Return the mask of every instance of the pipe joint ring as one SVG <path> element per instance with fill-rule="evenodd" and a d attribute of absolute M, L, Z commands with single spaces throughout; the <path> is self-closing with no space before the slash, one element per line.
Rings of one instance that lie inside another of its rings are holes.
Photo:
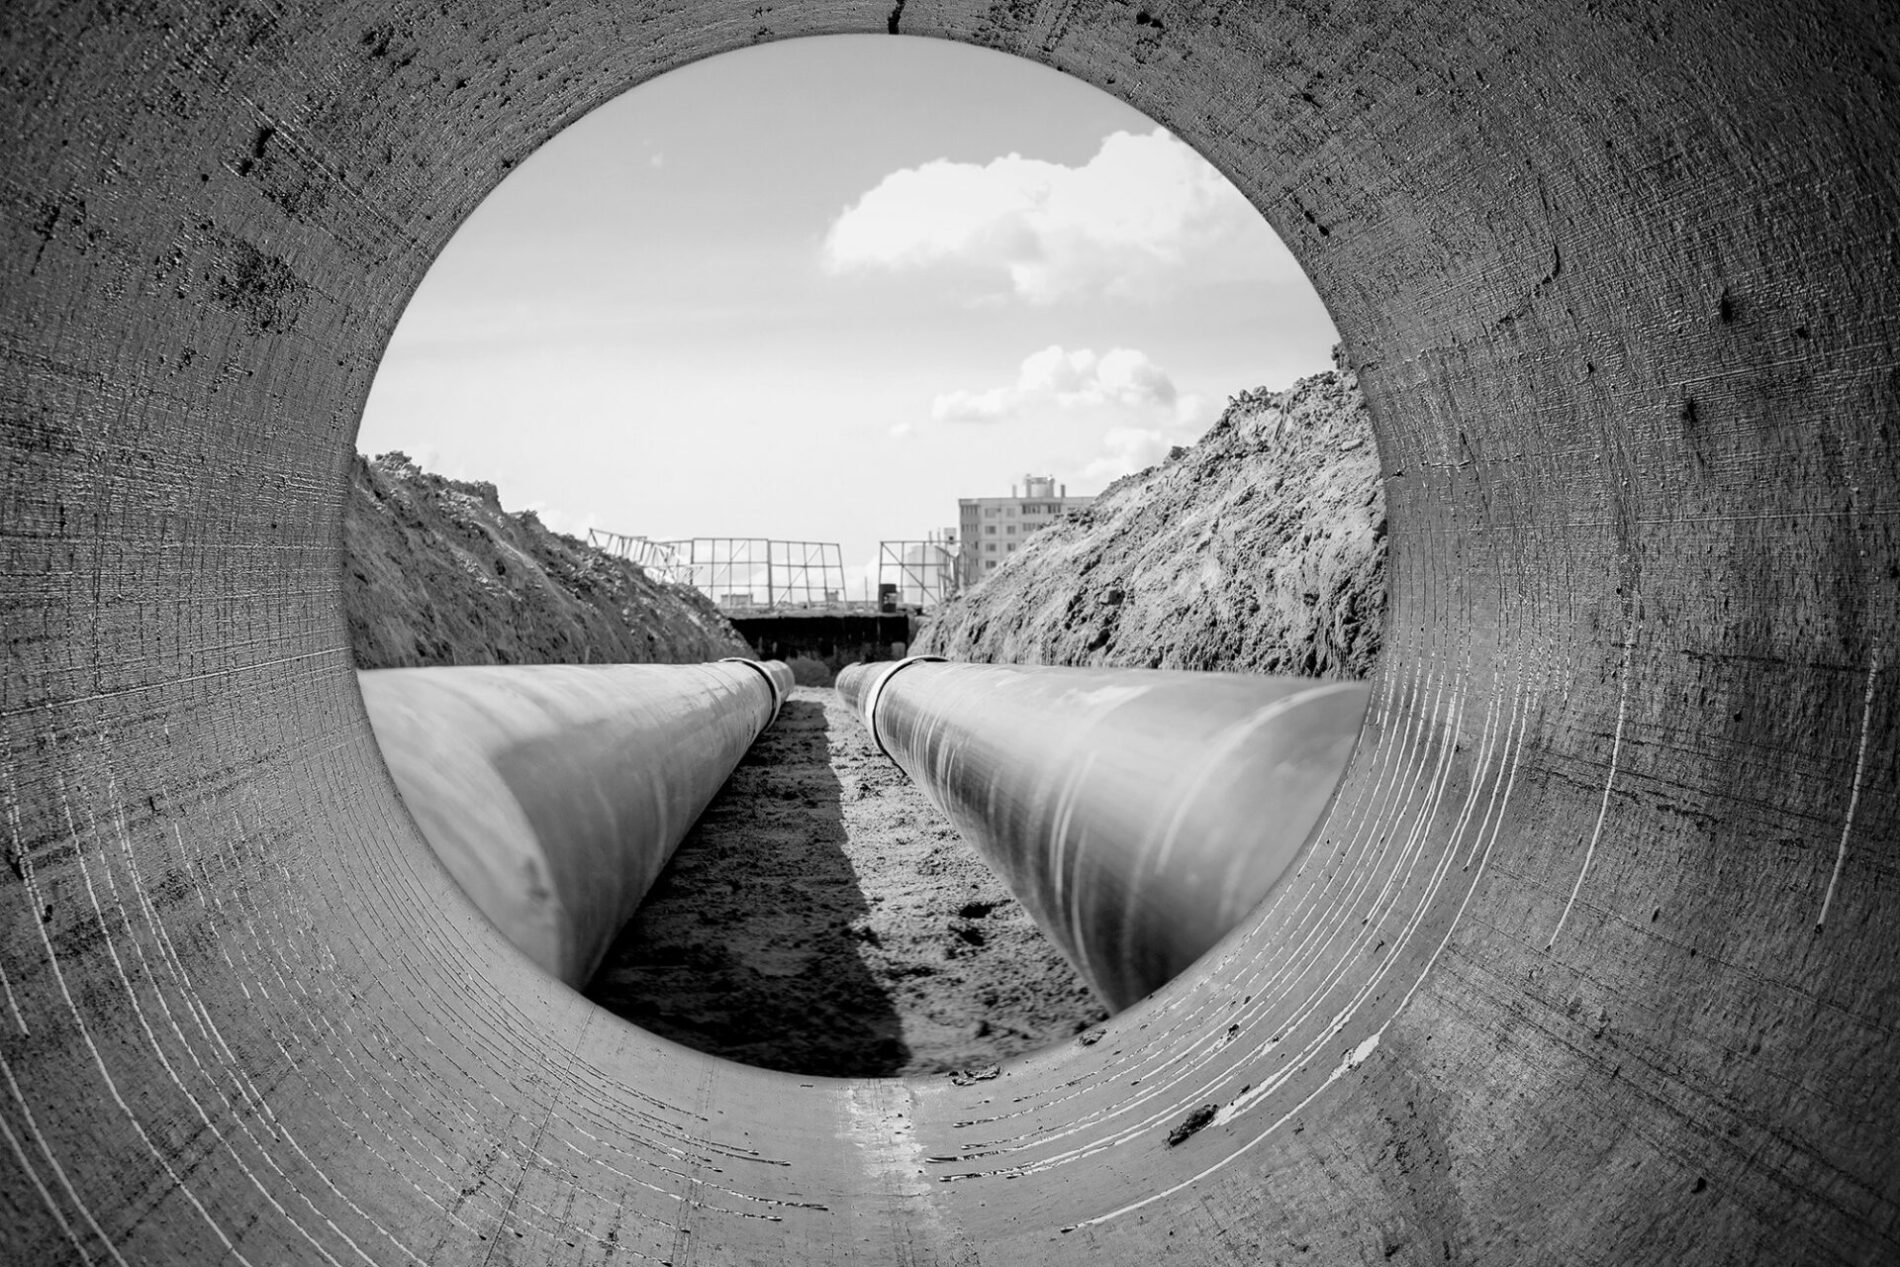
<path fill-rule="evenodd" d="M 886 685 L 895 675 L 910 665 L 928 662 L 947 662 L 947 656 L 924 654 L 900 659 L 877 678 L 866 695 L 864 706 L 864 721 L 870 736 L 878 751 L 891 760 L 896 760 L 882 740 L 877 723 L 877 708 Z"/>
<path fill-rule="evenodd" d="M 765 682 L 772 701 L 771 715 L 767 722 L 768 726 L 776 722 L 783 703 L 783 696 L 778 683 L 760 661 L 750 658 L 733 656 L 721 658 L 717 663 L 738 663 L 746 665 L 758 673 Z"/>

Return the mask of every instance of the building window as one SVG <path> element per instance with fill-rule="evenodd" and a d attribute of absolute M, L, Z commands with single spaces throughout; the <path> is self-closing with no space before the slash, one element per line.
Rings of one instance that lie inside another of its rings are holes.
<path fill-rule="evenodd" d="M 984 560 L 984 568 L 987 570 L 993 569 L 996 565 L 996 560 Z"/>
<path fill-rule="evenodd" d="M 1008 544 L 1007 549 L 1010 552 L 1014 552 L 1018 545 L 1013 542 Z"/>
<path fill-rule="evenodd" d="M 984 547 L 986 553 L 996 553 L 996 543 L 992 542 L 987 542 Z"/>
<path fill-rule="evenodd" d="M 996 525 L 985 525 L 984 529 L 985 535 L 996 535 Z"/>
<path fill-rule="evenodd" d="M 1009 535 L 1015 535 L 1017 531 L 1017 525 L 1013 524 L 1009 524 L 1006 528 L 1006 533 Z"/>

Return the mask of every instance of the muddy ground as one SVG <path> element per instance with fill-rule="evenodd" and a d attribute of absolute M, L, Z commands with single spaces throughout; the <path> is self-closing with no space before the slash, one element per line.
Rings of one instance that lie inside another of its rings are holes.
<path fill-rule="evenodd" d="M 737 1061 L 804 1074 L 882 1076 L 970 1069 L 1071 1037 L 1107 1014 L 1001 883 L 897 767 L 872 747 L 862 727 L 833 689 L 800 686 L 690 833 L 585 992 L 594 1002 L 662 1036 Z"/>

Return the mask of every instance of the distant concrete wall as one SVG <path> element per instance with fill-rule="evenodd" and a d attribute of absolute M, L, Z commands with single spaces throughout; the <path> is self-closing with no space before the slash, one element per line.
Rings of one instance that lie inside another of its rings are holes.
<path fill-rule="evenodd" d="M 845 615 L 785 613 L 781 614 L 735 617 L 731 623 L 757 654 L 766 659 L 811 659 L 825 662 L 833 673 L 848 663 L 892 659 L 892 644 L 907 644 L 912 640 L 915 621 L 907 614 L 883 614 Z"/>
<path fill-rule="evenodd" d="M 137 0 L 3 8 L 0 424 L 6 660 L 0 720 L 0 1258 L 15 1262 L 1088 1264 L 1881 1262 L 1900 1258 L 1900 1105 L 1889 1085 L 1900 1062 L 1900 430 L 1896 8 L 1873 0 L 1818 7 L 1739 0 L 1578 5 L 1002 0 L 248 6 Z M 1144 108 L 1228 172 L 1301 258 L 1339 325 L 1374 412 L 1391 516 L 1393 610 L 1366 738 L 1321 838 L 1257 916 L 1176 984 L 1082 1043 L 960 1080 L 807 1082 L 723 1063 L 639 1033 L 534 973 L 459 896 L 401 811 L 356 696 L 339 599 L 339 511 L 357 417 L 388 334 L 431 258 L 498 179 L 559 128 L 638 81 L 706 55 L 792 35 L 891 30 L 971 41 L 1044 62 Z"/>

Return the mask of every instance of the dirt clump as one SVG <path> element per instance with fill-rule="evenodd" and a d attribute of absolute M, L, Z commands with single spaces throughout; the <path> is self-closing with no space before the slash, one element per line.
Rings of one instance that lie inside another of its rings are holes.
<path fill-rule="evenodd" d="M 663 1037 L 733 1060 L 807 1075 L 888 1076 L 972 1069 L 1076 1035 L 1104 1019 L 1106 1011 L 1003 885 L 900 769 L 876 750 L 837 692 L 801 685 L 698 821 L 585 991 L 596 1003 Z"/>
<path fill-rule="evenodd" d="M 912 651 L 977 662 L 1179 668 L 1350 678 L 1366 677 L 1376 660 L 1385 620 L 1386 510 L 1371 429 L 1356 377 L 1344 367 L 1303 379 L 1284 391 L 1253 390 L 1236 396 L 1201 440 L 1155 466 L 1115 482 L 1094 503 L 1039 531 L 977 586 L 943 605 L 921 632 Z"/>
<path fill-rule="evenodd" d="M 753 653 L 710 601 L 693 589 L 653 581 L 636 565 L 545 527 L 533 512 L 504 512 L 493 483 L 453 480 L 425 472 L 399 451 L 371 459 L 355 456 L 345 517 L 345 615 L 358 668 L 477 664 L 690 663 Z"/>

